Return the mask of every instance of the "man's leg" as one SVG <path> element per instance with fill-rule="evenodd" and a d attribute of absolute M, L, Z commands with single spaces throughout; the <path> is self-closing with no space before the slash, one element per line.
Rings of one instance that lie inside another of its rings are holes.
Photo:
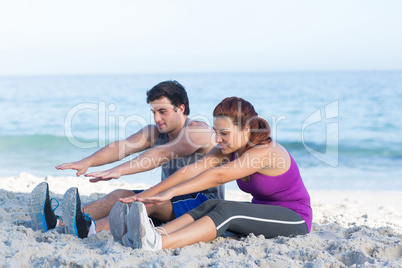
<path fill-rule="evenodd" d="M 84 212 L 90 215 L 90 216 L 96 223 L 97 231 L 105 230 L 109 230 L 108 217 L 111 209 L 115 203 L 119 201 L 119 198 L 122 198 L 131 196 L 136 193 L 134 191 L 122 189 L 119 189 L 112 192 L 100 199 L 92 202 L 88 204 L 83 207 Z M 60 226 L 64 226 L 64 222 L 62 219 L 58 221 Z"/>
<path fill-rule="evenodd" d="M 102 198 L 98 200 L 92 202 L 84 206 L 83 209 L 85 213 L 89 213 L 92 219 L 96 221 L 108 217 L 110 211 L 114 205 L 114 204 L 118 202 L 120 198 L 123 198 L 131 196 L 135 194 L 136 193 L 130 190 L 121 189 L 117 189 L 119 190 L 115 190 Z"/>
<path fill-rule="evenodd" d="M 96 231 L 109 230 L 109 224 L 108 217 L 111 210 L 114 204 L 118 202 L 120 198 L 128 197 L 134 195 L 136 191 L 127 190 L 123 189 L 119 189 L 112 192 L 100 199 L 95 201 L 88 204 L 83 207 L 83 211 L 91 217 L 96 223 Z M 175 218 L 172 203 L 167 201 L 166 203 L 158 206 L 153 206 L 148 208 L 147 211 L 149 216 L 164 223 L 165 222 L 173 220 Z M 49 202 L 49 208 L 50 206 L 50 201 L 48 191 L 48 187 L 47 183 L 42 183 L 41 186 L 36 187 L 31 196 L 35 196 L 35 193 L 39 191 L 40 196 L 43 197 L 40 201 L 40 205 L 45 202 L 42 200 L 47 200 L 47 205 Z M 60 227 L 65 225 L 64 220 L 60 217 L 59 222 Z M 50 208 L 44 212 L 52 212 L 54 214 Z M 35 200 L 39 198 L 32 198 L 29 200 Z M 38 208 L 42 211 L 43 211 L 43 208 Z M 33 218 L 34 213 L 30 216 Z"/>
<path fill-rule="evenodd" d="M 109 223 L 109 214 L 114 205 L 122 198 L 132 196 L 136 192 L 131 190 L 119 189 L 114 191 L 102 198 L 88 204 L 83 207 L 83 211 L 88 214 L 96 222 L 96 232 L 99 232 L 103 230 L 110 230 Z M 183 200 L 175 201 L 176 215 L 171 201 L 167 202 L 161 205 L 157 205 L 148 207 L 147 210 L 148 215 L 155 220 L 156 225 L 170 221 L 176 218 L 178 211 L 179 215 L 183 214 L 202 203 L 207 199 L 204 195 L 200 194 L 194 198 L 190 198 Z M 61 222 L 59 223 L 62 227 L 65 224 Z"/>
<path fill-rule="evenodd" d="M 157 205 L 153 206 L 147 208 L 147 212 L 148 216 L 152 218 L 154 222 L 155 226 L 157 226 L 169 221 L 175 219 L 173 209 L 172 203 L 170 201 L 161 205 Z M 106 217 L 98 220 L 96 220 L 96 231 L 99 232 L 103 230 L 110 230 L 109 221 L 109 216 Z"/>
<path fill-rule="evenodd" d="M 151 206 L 147 208 L 147 210 L 148 216 L 159 221 L 164 223 L 172 220 L 175 219 L 175 216 L 172 203 L 169 201 L 165 203 L 160 205 Z"/>
<path fill-rule="evenodd" d="M 136 192 L 131 190 L 119 189 L 112 192 L 100 199 L 90 203 L 84 206 L 83 209 L 85 213 L 89 213 L 92 219 L 94 219 L 96 223 L 96 231 L 99 232 L 103 230 L 109 230 L 109 214 L 112 208 L 119 200 L 121 198 L 132 196 Z M 166 202 L 164 204 L 147 208 L 147 211 L 149 216 L 162 222 L 166 222 L 174 219 L 174 214 L 172 204 L 171 202 Z"/>
<path fill-rule="evenodd" d="M 152 218 L 154 222 L 155 226 L 157 226 L 161 224 L 172 220 L 175 219 L 172 204 L 171 202 L 166 202 L 165 204 L 148 207 L 147 210 L 148 216 Z M 96 231 L 99 232 L 103 230 L 110 230 L 109 221 L 109 216 L 106 217 L 95 221 L 96 223 Z"/>

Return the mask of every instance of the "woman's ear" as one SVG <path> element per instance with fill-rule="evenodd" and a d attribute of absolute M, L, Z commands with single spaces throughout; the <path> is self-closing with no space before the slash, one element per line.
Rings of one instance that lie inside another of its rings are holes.
<path fill-rule="evenodd" d="M 250 134 L 250 126 L 249 125 L 245 127 L 244 130 L 244 134 L 246 135 Z"/>

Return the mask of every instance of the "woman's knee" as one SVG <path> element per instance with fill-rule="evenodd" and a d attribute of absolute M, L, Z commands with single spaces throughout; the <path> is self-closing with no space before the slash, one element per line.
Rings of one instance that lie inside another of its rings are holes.
<path fill-rule="evenodd" d="M 236 210 L 236 204 L 238 204 L 238 202 L 230 201 L 223 201 L 221 202 L 220 202 L 216 205 L 214 210 L 217 211 L 222 212 L 220 213 L 227 211 L 231 212 L 235 212 Z"/>
<path fill-rule="evenodd" d="M 224 202 L 224 200 L 218 199 L 211 199 L 207 200 L 200 205 L 206 204 L 204 205 L 208 207 L 215 206 L 220 203 L 223 202 Z"/>
<path fill-rule="evenodd" d="M 223 202 L 223 200 L 217 199 L 209 199 L 201 204 L 197 207 L 188 212 L 193 218 L 195 220 L 197 220 L 205 215 L 215 208 L 218 203 Z"/>

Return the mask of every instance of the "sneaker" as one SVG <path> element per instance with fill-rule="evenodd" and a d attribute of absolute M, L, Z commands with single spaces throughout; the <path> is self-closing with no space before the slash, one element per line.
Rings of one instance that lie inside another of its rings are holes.
<path fill-rule="evenodd" d="M 54 198 L 50 199 L 49 194 L 49 188 L 47 182 L 42 182 L 35 187 L 31 193 L 30 198 L 28 202 L 28 208 L 31 219 L 31 226 L 33 230 L 41 230 L 45 232 L 56 227 L 57 223 L 57 219 L 61 217 L 55 215 L 55 211 L 59 205 L 58 200 Z M 57 202 L 56 208 L 52 208 L 52 200 Z"/>
<path fill-rule="evenodd" d="M 151 251 L 157 251 L 162 249 L 162 237 L 155 229 L 152 222 L 148 217 L 146 209 L 144 204 L 140 202 L 134 202 L 131 206 L 127 218 L 127 232 L 122 238 L 122 244 L 126 246 L 131 247 L 135 249 L 143 249 Z"/>
<path fill-rule="evenodd" d="M 89 214 L 83 213 L 81 210 L 81 203 L 77 187 L 72 187 L 67 190 L 63 198 L 62 203 L 62 207 L 63 217 L 65 224 L 65 233 L 74 235 L 79 238 L 84 238 L 88 237 L 91 225 L 93 221 L 89 216 Z"/>
<path fill-rule="evenodd" d="M 121 202 L 117 202 L 113 207 L 109 215 L 109 223 L 110 231 L 112 234 L 115 241 L 121 242 L 122 240 L 123 234 L 124 236 L 127 232 L 127 225 L 126 225 L 128 210 L 129 212 L 129 205 Z"/>

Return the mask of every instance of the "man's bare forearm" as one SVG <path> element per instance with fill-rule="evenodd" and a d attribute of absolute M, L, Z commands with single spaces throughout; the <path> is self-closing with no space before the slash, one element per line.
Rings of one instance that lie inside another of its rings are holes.
<path fill-rule="evenodd" d="M 90 167 L 105 165 L 106 164 L 115 162 L 122 159 L 128 155 L 125 151 L 125 142 L 123 141 L 116 141 L 99 150 L 90 156 L 83 159 L 82 161 L 86 162 Z"/>
<path fill-rule="evenodd" d="M 147 171 L 154 169 L 171 160 L 176 157 L 172 153 L 167 150 L 163 148 L 154 147 L 144 152 L 135 158 L 114 168 L 117 171 L 122 175 L 127 175 L 134 174 Z"/>

